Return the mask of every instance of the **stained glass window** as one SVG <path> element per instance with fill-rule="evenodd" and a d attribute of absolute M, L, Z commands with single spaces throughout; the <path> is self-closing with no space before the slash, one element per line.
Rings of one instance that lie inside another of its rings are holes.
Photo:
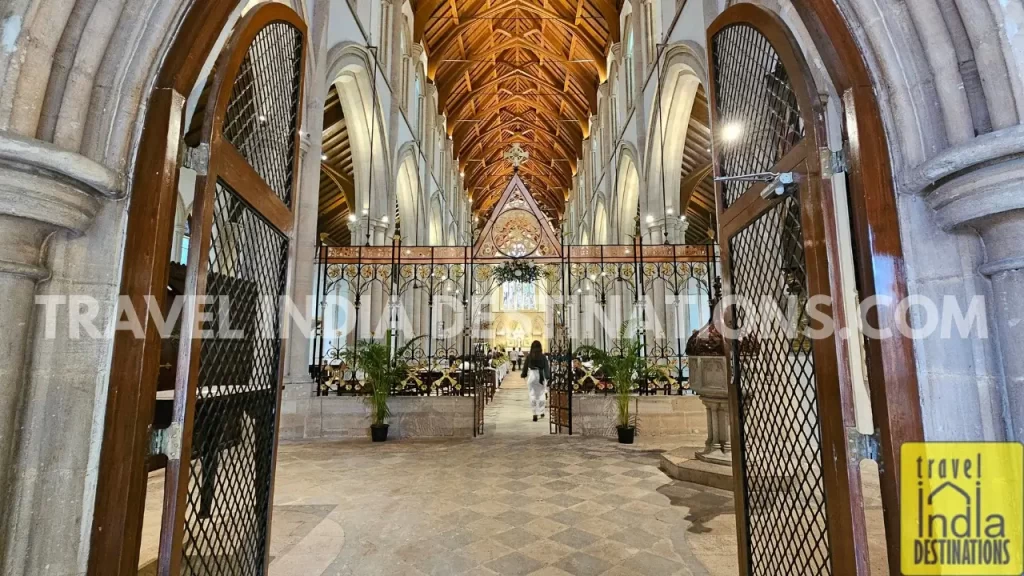
<path fill-rule="evenodd" d="M 536 290 L 536 286 L 532 283 L 524 283 L 516 282 L 514 283 L 507 283 L 502 286 L 503 292 L 503 300 L 502 309 L 506 311 L 537 311 Z"/>

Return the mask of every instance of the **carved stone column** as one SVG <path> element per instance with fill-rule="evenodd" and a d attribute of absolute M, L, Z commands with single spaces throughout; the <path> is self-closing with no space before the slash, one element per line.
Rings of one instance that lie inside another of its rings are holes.
<path fill-rule="evenodd" d="M 646 295 L 648 314 L 648 335 L 647 348 L 649 354 L 655 351 L 655 343 L 659 348 L 664 347 L 669 336 L 669 321 L 667 313 L 667 299 L 666 282 L 658 280 L 651 282 L 651 288 Z M 649 226 L 649 236 L 652 244 L 662 244 L 665 227 L 659 222 Z M 649 316 L 653 311 L 653 317 Z"/>
<path fill-rule="evenodd" d="M 89 228 L 106 199 L 115 198 L 120 191 L 117 177 L 104 167 L 80 155 L 61 150 L 49 144 L 0 131 L 0 239 L 0 334 L 0 559 L 0 574 L 24 573 L 30 535 L 51 532 L 52 517 L 33 513 L 33 502 L 39 502 L 28 483 L 35 483 L 51 492 L 47 497 L 58 503 L 65 497 L 60 483 L 50 483 L 48 460 L 65 451 L 85 451 L 85 445 L 34 446 L 43 432 L 36 429 L 36 417 L 50 400 L 32 389 L 28 360 L 35 349 L 44 345 L 41 339 L 55 340 L 66 335 L 68 302 L 77 299 L 61 290 L 50 299 L 53 305 L 45 309 L 36 303 L 37 283 L 51 279 L 48 261 L 56 237 L 81 235 Z M 64 348 L 64 353 L 86 355 L 94 343 L 75 342 Z M 69 422 L 75 415 L 63 414 L 54 420 L 51 410 L 52 425 Z M 65 468 L 72 474 L 85 473 L 67 461 Z M 51 390 L 51 394 L 75 394 L 74 390 Z M 93 400 L 91 394 L 85 407 L 91 415 Z M 82 286 L 80 293 L 89 296 L 89 286 Z M 82 307 L 89 307 L 90 298 L 82 300 Z M 88 423 L 75 420 L 76 426 Z"/>
<path fill-rule="evenodd" d="M 948 231 L 973 229 L 980 235 L 984 248 L 984 261 L 978 271 L 991 281 L 991 296 L 986 305 L 988 316 L 994 325 L 989 326 L 988 338 L 996 338 L 999 346 L 1008 409 L 1009 431 L 1013 440 L 1024 440 L 1024 353 L 1024 274 L 1024 159 L 1016 158 L 969 171 L 964 171 L 935 188 L 928 196 L 928 202 L 936 211 L 939 226 Z M 968 302 L 961 302 L 965 313 Z"/>

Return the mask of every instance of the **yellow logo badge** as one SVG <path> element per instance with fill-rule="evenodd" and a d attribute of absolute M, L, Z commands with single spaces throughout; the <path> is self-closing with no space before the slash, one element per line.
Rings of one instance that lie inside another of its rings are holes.
<path fill-rule="evenodd" d="M 1024 570 L 1024 445 L 1017 443 L 908 443 L 903 445 L 901 459 L 901 561 L 903 573 L 909 576 L 952 575 L 1020 576 Z"/>

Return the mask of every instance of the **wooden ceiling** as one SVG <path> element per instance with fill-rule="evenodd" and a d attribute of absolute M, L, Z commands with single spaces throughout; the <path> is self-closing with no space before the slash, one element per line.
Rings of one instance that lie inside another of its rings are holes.
<path fill-rule="evenodd" d="M 562 214 L 584 140 L 589 134 L 589 117 L 596 113 L 597 87 L 606 77 L 606 55 L 611 44 L 619 41 L 618 0 L 418 0 L 415 9 L 414 40 L 423 42 L 428 56 L 428 75 L 439 89 L 439 109 L 445 112 L 475 213 L 489 213 L 514 171 L 503 155 L 513 143 L 520 143 L 531 155 L 519 172 L 544 212 L 555 220 Z"/>
<path fill-rule="evenodd" d="M 710 230 L 714 230 L 715 202 L 711 152 L 711 135 L 709 127 L 709 106 L 702 84 L 698 89 L 690 116 L 682 159 L 680 191 L 680 205 L 685 207 L 685 214 L 689 223 L 685 241 L 689 244 L 701 244 L 707 242 Z"/>
<path fill-rule="evenodd" d="M 336 88 L 332 85 L 329 90 L 324 109 L 324 125 L 319 192 L 318 234 L 328 234 L 328 244 L 337 245 L 350 245 L 349 217 L 354 200 L 353 160 L 345 118 Z"/>

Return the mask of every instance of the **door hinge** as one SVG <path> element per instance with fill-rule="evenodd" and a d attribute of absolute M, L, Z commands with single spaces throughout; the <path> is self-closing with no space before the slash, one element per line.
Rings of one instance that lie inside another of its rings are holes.
<path fill-rule="evenodd" d="M 182 427 L 180 423 L 172 423 L 168 428 L 154 429 L 151 434 L 150 451 L 150 455 L 164 455 L 171 460 L 176 460 L 180 459 L 181 447 Z"/>
<path fill-rule="evenodd" d="M 196 147 L 185 146 L 183 152 L 182 166 L 194 170 L 199 175 L 204 176 L 208 174 L 210 154 L 209 143 L 203 143 Z"/>
<path fill-rule="evenodd" d="M 855 465 L 864 460 L 871 460 L 877 462 L 880 468 L 882 464 L 880 439 L 880 434 L 877 428 L 873 434 L 863 434 L 855 428 L 847 428 L 848 450 L 848 456 L 850 463 Z"/>
<path fill-rule="evenodd" d="M 840 150 L 832 150 L 828 148 L 820 148 L 819 151 L 821 166 L 822 178 L 831 179 L 835 174 L 846 173 L 849 169 L 845 147 Z"/>

